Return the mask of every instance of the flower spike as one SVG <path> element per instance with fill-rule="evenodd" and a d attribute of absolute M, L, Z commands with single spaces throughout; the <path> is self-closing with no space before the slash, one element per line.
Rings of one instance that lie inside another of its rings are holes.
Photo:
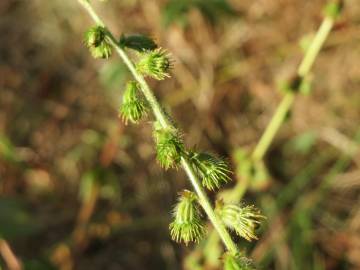
<path fill-rule="evenodd" d="M 197 202 L 197 196 L 192 192 L 186 190 L 181 193 L 177 204 L 174 210 L 174 220 L 169 226 L 171 236 L 174 241 L 179 242 L 183 241 L 187 246 L 189 242 L 199 242 L 203 237 L 205 233 L 205 228 L 201 219 L 201 214 Z"/>

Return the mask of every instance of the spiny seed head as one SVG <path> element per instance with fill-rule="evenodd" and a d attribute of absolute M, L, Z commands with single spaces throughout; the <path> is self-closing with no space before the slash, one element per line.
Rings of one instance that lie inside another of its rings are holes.
<path fill-rule="evenodd" d="M 104 27 L 100 26 L 95 26 L 93 27 L 92 27 L 85 33 L 84 40 L 85 45 L 88 47 L 91 53 L 94 58 L 108 58 L 110 57 L 112 52 L 112 48 L 111 46 L 106 39 L 106 30 Z"/>
<path fill-rule="evenodd" d="M 240 236 L 244 238 L 249 241 L 256 240 L 258 239 L 255 233 L 255 231 L 261 222 L 265 218 L 256 207 L 252 205 L 248 206 L 243 206 L 235 204 L 224 204 L 220 201 L 218 201 L 216 207 L 216 212 L 221 219 L 228 228 L 233 230 Z"/>
<path fill-rule="evenodd" d="M 184 145 L 177 130 L 168 128 L 168 129 L 163 128 L 157 123 L 155 123 L 154 128 L 154 136 L 156 147 L 157 158 L 161 166 L 166 169 L 173 168 L 177 166 L 181 160 L 181 156 L 184 152 Z"/>
<path fill-rule="evenodd" d="M 131 81 L 127 83 L 125 91 L 124 91 L 122 104 L 120 108 L 120 115 L 122 119 L 125 123 L 126 125 L 130 120 L 132 123 L 136 123 L 145 115 L 146 115 L 148 109 L 147 104 L 143 98 L 139 95 L 139 90 L 138 85 L 135 81 Z"/>
<path fill-rule="evenodd" d="M 228 252 L 224 254 L 223 259 L 224 266 L 224 270 L 255 270 L 255 269 L 251 261 L 245 257 L 241 256 L 240 254 L 238 255 L 232 255 L 232 254 Z"/>
<path fill-rule="evenodd" d="M 122 35 L 120 39 L 120 45 L 123 47 L 129 48 L 135 50 L 139 52 L 151 51 L 156 49 L 158 47 L 156 43 L 149 37 L 148 37 L 144 35 L 136 34 L 134 35 Z"/>
<path fill-rule="evenodd" d="M 168 53 L 164 50 L 160 48 L 152 51 L 147 51 L 141 54 L 141 57 L 139 61 L 136 66 L 138 71 L 144 75 L 146 75 L 158 80 L 163 80 L 167 77 L 170 77 L 169 73 L 168 73 L 172 66 L 171 61 Z"/>
<path fill-rule="evenodd" d="M 183 241 L 186 245 L 190 242 L 199 242 L 205 234 L 205 228 L 201 219 L 201 214 L 197 203 L 197 199 L 196 195 L 192 192 L 186 190 L 181 193 L 177 204 L 174 210 L 174 220 L 169 226 L 171 236 L 174 241 L 179 242 Z"/>
<path fill-rule="evenodd" d="M 227 182 L 232 179 L 228 176 L 231 172 L 226 162 L 219 158 L 214 157 L 207 153 L 200 153 L 190 152 L 189 156 L 192 164 L 195 170 L 199 175 L 202 179 L 202 185 L 208 189 L 213 190 L 220 187 L 220 185 Z"/>

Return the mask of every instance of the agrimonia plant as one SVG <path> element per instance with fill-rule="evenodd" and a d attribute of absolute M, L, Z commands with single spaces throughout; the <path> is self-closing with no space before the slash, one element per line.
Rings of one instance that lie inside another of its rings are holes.
<path fill-rule="evenodd" d="M 206 230 L 204 217 L 207 216 L 224 244 L 226 251 L 223 257 L 224 269 L 228 270 L 237 269 L 254 269 L 249 260 L 245 258 L 230 235 L 229 230 L 233 230 L 240 236 L 250 241 L 257 238 L 255 232 L 258 224 L 264 218 L 254 206 L 248 206 L 237 204 L 226 204 L 219 201 L 215 210 L 207 195 L 206 190 L 213 191 L 218 189 L 223 184 L 230 181 L 230 169 L 225 161 L 208 153 L 190 151 L 186 149 L 182 139 L 182 134 L 167 114 L 163 110 L 146 81 L 145 76 L 158 80 L 163 80 L 169 77 L 172 64 L 169 53 L 156 45 L 154 41 L 147 37 L 140 35 L 123 35 L 118 39 L 110 32 L 94 10 L 89 0 L 78 0 L 92 18 L 96 25 L 92 27 L 85 33 L 84 42 L 94 58 L 109 58 L 114 49 L 124 62 L 134 77 L 134 81 L 129 81 L 125 88 L 119 114 L 125 123 L 137 123 L 152 111 L 155 119 L 153 123 L 153 134 L 157 159 L 161 167 L 165 169 L 183 167 L 193 187 L 194 192 L 186 190 L 179 193 L 179 198 L 174 210 L 174 221 L 169 225 L 170 234 L 173 240 L 187 244 L 191 242 L 199 242 L 206 234 Z M 127 50 L 133 50 L 137 52 L 136 62 L 128 57 Z"/>

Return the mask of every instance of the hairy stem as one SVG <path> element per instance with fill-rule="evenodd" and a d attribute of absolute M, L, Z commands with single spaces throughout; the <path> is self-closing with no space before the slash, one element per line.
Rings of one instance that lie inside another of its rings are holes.
<path fill-rule="evenodd" d="M 190 162 L 183 156 L 180 163 L 188 176 L 191 183 L 198 196 L 201 205 L 207 215 L 220 236 L 227 250 L 234 254 L 238 252 L 237 246 L 236 245 L 231 238 L 222 221 L 217 216 L 204 190 L 201 185 L 199 180 L 192 168 Z M 175 127 L 171 124 L 152 91 L 142 75 L 137 71 L 134 65 L 126 53 L 121 47 L 113 35 L 108 31 L 107 35 L 111 44 L 124 62 L 134 77 L 140 85 L 140 88 L 151 107 L 155 117 L 162 127 L 166 129 L 170 128 L 171 129 Z M 87 0 L 77 0 L 86 10 L 95 22 L 99 25 L 105 27 L 104 23 L 95 12 L 93 8 Z"/>
<path fill-rule="evenodd" d="M 202 207 L 215 228 L 229 251 L 235 254 L 237 253 L 237 249 L 236 245 L 232 240 L 222 221 L 220 221 L 213 210 L 212 206 L 205 192 L 195 174 L 189 162 L 183 157 L 181 161 L 184 169 L 189 178 L 189 179 L 193 186 L 195 191 L 198 195 L 199 201 Z"/>
<path fill-rule="evenodd" d="M 287 114 L 295 100 L 295 93 L 288 92 L 283 98 L 272 118 L 259 141 L 254 150 L 252 156 L 252 158 L 256 161 L 262 160 L 264 156 L 268 150 L 276 134 L 282 125 Z M 306 77 L 309 73 L 321 49 L 333 26 L 334 22 L 334 18 L 329 17 L 325 17 L 323 21 L 305 54 L 303 59 L 297 71 L 298 75 L 302 78 Z"/>

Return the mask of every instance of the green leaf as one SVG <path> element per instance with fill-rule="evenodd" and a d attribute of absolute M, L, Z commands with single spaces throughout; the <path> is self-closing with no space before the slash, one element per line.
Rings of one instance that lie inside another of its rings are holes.
<path fill-rule="evenodd" d="M 127 35 L 129 36 L 122 35 L 119 42 L 122 47 L 124 47 L 132 49 L 137 51 L 142 52 L 150 50 L 150 51 L 154 50 L 158 47 L 156 43 L 149 37 L 144 35 L 138 34 L 134 34 L 136 35 Z"/>

